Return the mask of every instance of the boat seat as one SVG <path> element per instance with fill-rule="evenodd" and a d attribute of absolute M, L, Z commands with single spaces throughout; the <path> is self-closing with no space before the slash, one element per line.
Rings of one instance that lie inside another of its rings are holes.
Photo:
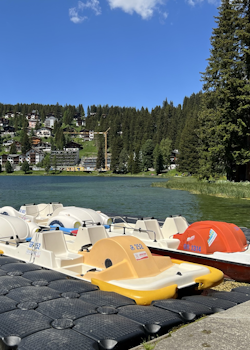
<path fill-rule="evenodd" d="M 67 245 L 69 249 L 70 250 L 78 252 L 82 247 L 87 246 L 85 247 L 92 245 L 88 230 L 88 228 L 86 227 L 79 227 L 77 234 L 73 241 L 72 240 L 72 236 L 65 235 L 67 236 L 65 237 Z"/>
<path fill-rule="evenodd" d="M 96 226 L 90 226 L 85 228 L 88 230 L 89 237 L 92 244 L 93 245 L 98 241 L 101 239 L 108 238 L 110 238 L 109 237 L 104 226 L 100 225 Z"/>
<path fill-rule="evenodd" d="M 79 255 L 74 253 L 70 253 L 67 248 L 65 240 L 64 234 L 61 230 L 57 230 L 55 231 L 46 231 L 42 233 L 43 235 L 43 248 L 46 250 L 53 252 L 56 258 L 60 258 L 62 260 L 68 260 L 79 259 Z"/>
<path fill-rule="evenodd" d="M 24 214 L 29 215 L 35 217 L 37 217 L 39 214 L 38 206 L 34 204 L 35 205 L 26 205 L 25 207 L 26 213 Z"/>
<path fill-rule="evenodd" d="M 142 240 L 162 240 L 163 238 L 160 227 L 157 220 L 155 219 L 151 219 L 149 220 L 138 220 L 135 225 L 134 231 L 133 232 L 133 236 L 134 236 Z"/>
<path fill-rule="evenodd" d="M 180 234 L 184 232 L 188 227 L 189 225 L 187 221 L 184 217 L 180 216 L 177 216 L 173 217 L 167 217 L 161 229 L 162 234 L 165 240 L 174 237 L 172 236 L 179 233 Z"/>

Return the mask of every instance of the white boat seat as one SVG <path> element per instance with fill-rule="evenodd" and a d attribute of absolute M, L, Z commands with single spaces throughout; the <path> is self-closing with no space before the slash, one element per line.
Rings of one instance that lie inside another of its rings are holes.
<path fill-rule="evenodd" d="M 163 238 L 160 227 L 157 220 L 155 219 L 151 219 L 149 220 L 138 220 L 135 225 L 134 231 L 133 232 L 133 236 L 134 236 L 142 240 L 162 240 Z"/>
<path fill-rule="evenodd" d="M 163 237 L 166 239 L 172 238 L 173 235 L 180 233 L 180 234 L 184 232 L 188 227 L 189 226 L 187 221 L 184 217 L 180 216 L 176 216 L 176 217 L 167 217 L 161 229 Z"/>
<path fill-rule="evenodd" d="M 100 225 L 96 226 L 90 226 L 85 228 L 88 230 L 89 237 L 92 244 L 93 245 L 98 241 L 101 239 L 109 237 L 104 226 Z"/>
<path fill-rule="evenodd" d="M 56 231 L 47 231 L 43 232 L 43 248 L 46 250 L 53 252 L 56 258 L 66 259 L 70 259 L 70 260 L 74 259 L 79 258 L 79 255 L 74 253 L 70 253 L 67 248 L 65 240 L 64 234 L 62 231 L 58 230 Z"/>

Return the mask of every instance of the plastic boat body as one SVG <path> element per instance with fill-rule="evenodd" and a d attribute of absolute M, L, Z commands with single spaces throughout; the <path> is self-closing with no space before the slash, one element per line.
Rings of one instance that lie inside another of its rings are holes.
<path fill-rule="evenodd" d="M 87 237 L 91 242 L 85 244 L 78 253 L 69 250 L 65 240 L 66 235 L 60 230 L 48 231 L 35 231 L 31 238 L 28 223 L 20 218 L 4 215 L 0 215 L 0 246 L 1 254 L 63 273 L 69 276 L 88 281 L 96 285 L 102 290 L 115 292 L 135 300 L 137 304 L 148 305 L 154 300 L 165 299 L 175 297 L 180 289 L 191 288 L 202 289 L 209 288 L 220 283 L 223 279 L 223 273 L 216 269 L 206 266 L 176 260 L 172 260 L 168 257 L 158 256 L 153 256 L 145 244 L 136 237 L 128 236 L 106 238 L 106 229 L 102 225 L 81 228 L 73 244 L 77 244 L 84 239 L 88 242 Z"/>
<path fill-rule="evenodd" d="M 106 215 L 98 211 L 93 210 L 88 208 L 82 208 L 73 206 L 69 206 L 65 207 L 60 203 L 54 202 L 56 203 L 51 203 L 29 204 L 24 205 L 20 207 L 19 211 L 9 206 L 7 206 L 0 208 L 0 213 L 5 215 L 18 217 L 28 222 L 31 222 L 39 226 L 48 226 L 68 228 L 76 229 L 84 224 L 85 225 L 92 225 L 97 223 L 104 224 L 108 224 L 113 221 Z"/>
<path fill-rule="evenodd" d="M 208 265 L 220 269 L 227 276 L 237 281 L 246 282 L 250 283 L 250 250 L 249 245 L 243 232 L 238 226 L 224 222 L 208 221 L 197 222 L 189 225 L 183 217 L 180 216 L 176 217 L 171 217 L 167 218 L 162 226 L 159 225 L 158 221 L 154 219 L 144 220 L 139 220 L 134 224 L 118 223 L 111 226 L 108 233 L 111 236 L 116 235 L 131 235 L 140 238 L 148 247 L 153 254 L 170 256 L 172 258 Z"/>

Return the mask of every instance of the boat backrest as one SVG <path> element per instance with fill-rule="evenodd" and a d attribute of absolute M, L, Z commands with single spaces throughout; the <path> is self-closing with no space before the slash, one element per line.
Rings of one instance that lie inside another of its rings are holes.
<path fill-rule="evenodd" d="M 101 239 L 109 237 L 104 226 L 100 225 L 96 226 L 90 226 L 85 228 L 88 230 L 89 237 L 92 244 L 93 245 L 98 241 Z"/>
<path fill-rule="evenodd" d="M 26 213 L 24 214 L 28 215 L 33 216 L 35 217 L 39 215 L 39 213 L 38 206 L 34 204 L 34 205 L 32 204 L 30 205 L 26 205 L 24 206 L 26 211 Z"/>
<path fill-rule="evenodd" d="M 51 204 L 48 204 L 42 203 L 37 205 L 38 211 L 38 216 L 41 217 L 46 217 L 53 213 L 52 208 Z"/>
<path fill-rule="evenodd" d="M 157 241 L 163 239 L 163 238 L 159 224 L 157 220 L 155 219 L 151 219 L 147 220 L 137 220 L 133 233 L 133 237 L 134 236 L 142 240 L 154 240 L 156 239 Z"/>
<path fill-rule="evenodd" d="M 79 227 L 77 233 L 76 237 L 73 244 L 72 243 L 71 249 L 76 250 L 78 250 L 83 246 L 87 244 L 92 244 L 89 236 L 89 232 L 87 227 Z"/>
<path fill-rule="evenodd" d="M 180 234 L 184 232 L 188 227 L 189 225 L 187 221 L 184 217 L 180 216 L 177 216 L 173 217 L 167 217 L 161 229 L 162 234 L 165 239 L 172 238 L 172 236 L 179 233 Z"/>
<path fill-rule="evenodd" d="M 65 240 L 63 231 L 57 230 L 55 231 L 47 231 L 43 232 L 43 248 L 49 251 L 51 251 L 57 256 L 67 255 L 68 251 Z"/>

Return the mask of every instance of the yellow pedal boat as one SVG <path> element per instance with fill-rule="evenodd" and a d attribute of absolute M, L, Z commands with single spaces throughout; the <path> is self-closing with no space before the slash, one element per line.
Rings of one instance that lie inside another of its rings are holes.
<path fill-rule="evenodd" d="M 178 290 L 192 287 L 200 290 L 217 285 L 223 280 L 223 273 L 219 270 L 207 266 L 175 260 L 161 256 L 153 256 L 145 244 L 137 238 L 132 236 L 121 236 L 109 238 L 98 238 L 98 232 L 105 231 L 104 226 L 96 226 L 95 242 L 84 246 L 80 252 L 73 252 L 68 249 L 63 232 L 59 230 L 34 232 L 30 242 L 26 241 L 29 235 L 28 224 L 20 218 L 0 215 L 0 249 L 2 254 L 60 272 L 67 275 L 90 282 L 96 285 L 102 290 L 115 292 L 135 300 L 137 304 L 148 305 L 154 300 L 166 299 L 174 297 L 178 294 Z M 91 237 L 91 228 L 86 228 L 89 234 Z M 82 235 L 87 233 L 83 230 Z M 87 246 L 91 246 L 90 251 Z"/>

